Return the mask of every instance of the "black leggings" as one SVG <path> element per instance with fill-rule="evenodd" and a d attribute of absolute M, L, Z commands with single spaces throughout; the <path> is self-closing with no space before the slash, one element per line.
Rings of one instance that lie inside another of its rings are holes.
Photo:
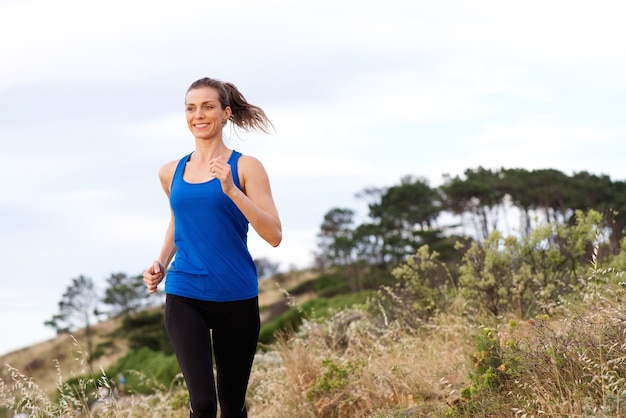
<path fill-rule="evenodd" d="M 258 298 L 229 302 L 209 302 L 167 294 L 165 306 L 165 326 L 189 391 L 192 418 L 216 417 L 217 408 L 215 379 L 213 373 L 213 354 L 217 373 L 217 392 L 222 418 L 231 417 L 247 417 L 245 397 L 249 378 L 258 340 L 260 325 Z"/>

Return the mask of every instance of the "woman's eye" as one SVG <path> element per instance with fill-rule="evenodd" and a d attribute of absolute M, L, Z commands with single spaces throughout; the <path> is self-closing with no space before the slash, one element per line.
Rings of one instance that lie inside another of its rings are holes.
<path fill-rule="evenodd" d="M 192 107 L 188 107 L 185 109 L 189 112 L 194 111 L 194 108 Z"/>
<path fill-rule="evenodd" d="M 207 105 L 206 104 L 205 109 L 209 109 L 208 110 L 212 109 L 212 106 L 211 105 Z"/>

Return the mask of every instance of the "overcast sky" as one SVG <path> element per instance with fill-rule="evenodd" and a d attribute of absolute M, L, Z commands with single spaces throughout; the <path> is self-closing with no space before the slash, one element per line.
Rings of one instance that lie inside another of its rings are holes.
<path fill-rule="evenodd" d="M 620 1 L 365 1 L 361 0 L 171 1 L 0 0 L 0 259 L 3 271 L 0 281 L 0 354 L 53 337 L 53 331 L 42 324 L 58 311 L 58 303 L 72 278 L 85 274 L 102 287 L 110 273 L 140 274 L 158 254 L 169 217 L 168 203 L 157 179 L 158 167 L 193 150 L 194 142 L 186 127 L 183 105 L 185 89 L 196 79 L 208 76 L 235 83 L 250 102 L 263 107 L 277 129 L 273 135 L 227 135 L 229 147 L 260 158 L 268 171 L 283 223 L 284 240 L 275 250 L 251 232 L 249 239 L 253 257 L 268 257 L 286 268 L 310 266 L 318 229 L 325 212 L 334 207 L 350 207 L 365 216 L 364 203 L 354 196 L 367 187 L 393 186 L 406 174 L 428 178 L 432 186 L 440 185 L 443 173 L 460 174 L 468 168 L 554 168 L 569 174 L 581 171 L 608 175 L 615 180 L 626 180 L 626 47 L 625 4 Z"/>

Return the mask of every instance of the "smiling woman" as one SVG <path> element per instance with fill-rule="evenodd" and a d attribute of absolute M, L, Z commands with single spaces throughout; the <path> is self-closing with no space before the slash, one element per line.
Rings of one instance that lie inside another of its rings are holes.
<path fill-rule="evenodd" d="M 161 281 L 166 277 L 165 325 L 189 390 L 192 417 L 216 417 L 218 398 L 222 417 L 247 417 L 245 398 L 250 373 L 259 335 L 258 279 L 254 262 L 247 245 L 248 224 L 266 241 L 276 248 L 282 238 L 281 224 L 264 167 L 257 159 L 227 148 L 223 141 L 222 130 L 229 120 L 240 129 L 267 132 L 271 123 L 261 108 L 249 104 L 234 85 L 203 77 L 188 88 L 185 100 L 187 125 L 195 140 L 195 150 L 186 156 L 166 164 L 158 171 L 162 186 L 170 202 L 171 216 L 160 255 L 144 273 L 144 280 L 150 292 L 155 292 Z M 213 373 L 213 357 L 217 371 L 217 385 Z M 167 267 L 176 255 L 169 272 Z"/>

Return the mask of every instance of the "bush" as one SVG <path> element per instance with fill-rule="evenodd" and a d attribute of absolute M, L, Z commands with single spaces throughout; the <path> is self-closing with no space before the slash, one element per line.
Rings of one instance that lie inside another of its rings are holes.
<path fill-rule="evenodd" d="M 329 298 L 318 298 L 310 300 L 299 306 L 292 306 L 286 311 L 276 318 L 262 325 L 259 338 L 259 343 L 263 345 L 270 344 L 276 340 L 276 336 L 280 333 L 291 333 L 297 331 L 304 318 L 317 320 L 321 320 L 328 317 L 337 311 L 356 304 L 365 304 L 369 297 L 373 296 L 376 292 L 369 290 L 354 293 L 342 294 Z"/>
<path fill-rule="evenodd" d="M 143 311 L 131 316 L 125 317 L 122 324 L 121 334 L 127 337 L 130 349 L 137 349 L 148 348 L 156 352 L 163 352 L 167 354 L 173 354 L 173 349 L 169 341 L 164 325 L 164 316 L 162 310 L 152 310 L 150 311 Z"/>
<path fill-rule="evenodd" d="M 126 391 L 132 393 L 153 393 L 154 385 L 157 384 L 166 387 L 174 381 L 180 373 L 180 368 L 174 355 L 161 352 L 156 352 L 147 347 L 133 351 L 118 361 L 116 365 L 108 369 L 106 373 L 110 378 L 115 379 L 123 374 L 126 378 Z"/>
<path fill-rule="evenodd" d="M 577 210 L 576 215 L 576 224 L 572 226 L 554 223 L 540 226 L 533 230 L 529 236 L 521 237 L 510 236 L 505 237 L 498 231 L 492 233 L 484 243 L 473 243 L 465 253 L 461 267 L 459 282 L 462 294 L 474 312 L 488 312 L 496 316 L 512 311 L 521 318 L 529 318 L 539 314 L 553 314 L 564 298 L 571 294 L 581 293 L 586 284 L 584 279 L 588 268 L 581 262 L 586 253 L 595 243 L 601 230 L 601 214 L 590 210 L 586 215 Z"/>

